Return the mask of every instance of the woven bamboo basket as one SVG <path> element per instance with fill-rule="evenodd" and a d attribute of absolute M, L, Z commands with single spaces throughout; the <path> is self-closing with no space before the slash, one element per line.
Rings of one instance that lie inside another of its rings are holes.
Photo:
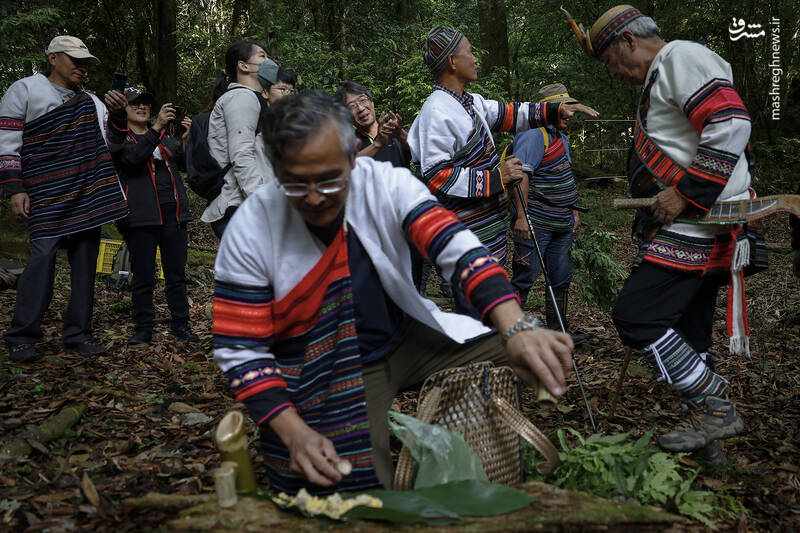
<path fill-rule="evenodd" d="M 459 432 L 481 460 L 490 481 L 507 485 L 519 484 L 522 479 L 522 451 L 520 437 L 526 438 L 547 460 L 539 465 L 539 472 L 549 473 L 559 461 L 557 451 L 541 431 L 519 412 L 518 381 L 510 367 L 496 367 L 490 362 L 482 362 L 463 367 L 446 369 L 431 375 L 424 383 L 420 392 L 416 417 L 423 422 L 440 425 L 450 430 Z M 393 486 L 398 490 L 411 490 L 416 473 L 416 463 L 405 445 L 400 453 Z"/>

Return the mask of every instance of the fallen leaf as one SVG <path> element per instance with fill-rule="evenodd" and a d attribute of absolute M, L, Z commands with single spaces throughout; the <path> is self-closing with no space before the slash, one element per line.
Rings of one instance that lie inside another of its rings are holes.
<path fill-rule="evenodd" d="M 32 439 L 26 439 L 27 443 L 33 448 L 37 450 L 43 454 L 48 456 L 50 455 L 50 451 L 42 444 Z"/>
<path fill-rule="evenodd" d="M 195 413 L 202 413 L 199 409 L 182 402 L 174 402 L 169 405 L 168 410 L 170 412 L 182 414 Z"/>
<path fill-rule="evenodd" d="M 84 472 L 83 477 L 81 483 L 81 487 L 85 496 L 90 503 L 96 507 L 99 507 L 99 495 L 96 488 L 94 484 L 90 478 L 87 472 Z"/>
<path fill-rule="evenodd" d="M 85 462 L 89 460 L 90 456 L 88 453 L 86 454 L 74 454 L 69 457 L 69 465 L 73 465 Z"/>
<path fill-rule="evenodd" d="M 189 413 L 184 420 L 182 425 L 185 427 L 189 427 L 206 423 L 210 422 L 214 419 L 206 415 L 198 412 L 199 413 Z"/>

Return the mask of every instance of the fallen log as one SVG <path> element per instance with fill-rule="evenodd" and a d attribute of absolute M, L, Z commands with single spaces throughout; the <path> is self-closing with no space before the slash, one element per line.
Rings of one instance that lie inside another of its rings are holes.
<path fill-rule="evenodd" d="M 570 492 L 544 483 L 529 482 L 517 487 L 534 497 L 534 502 L 520 510 L 504 515 L 480 518 L 464 517 L 464 524 L 448 527 L 431 527 L 420 524 L 395 524 L 360 521 L 337 522 L 319 518 L 306 518 L 281 510 L 270 501 L 251 497 L 246 494 L 241 494 L 237 504 L 229 509 L 220 508 L 213 495 L 188 497 L 179 495 L 149 494 L 143 497 L 124 500 L 121 508 L 138 513 L 168 508 L 179 510 L 164 526 L 166 531 L 255 531 L 268 529 L 315 532 L 322 530 L 332 533 L 369 532 L 384 533 L 450 531 L 482 533 L 486 531 L 628 531 L 633 532 L 688 531 L 697 523 L 654 507 L 615 502 L 587 494 Z M 194 505 L 190 503 L 192 498 L 205 498 L 204 502 Z"/>
<path fill-rule="evenodd" d="M 21 459 L 26 457 L 33 450 L 28 441 L 33 441 L 44 444 L 62 437 L 65 431 L 75 425 L 82 415 L 85 409 L 85 404 L 63 407 L 58 414 L 45 420 L 37 425 L 28 425 L 19 436 L 11 441 L 0 449 L 0 454 L 12 456 Z"/>

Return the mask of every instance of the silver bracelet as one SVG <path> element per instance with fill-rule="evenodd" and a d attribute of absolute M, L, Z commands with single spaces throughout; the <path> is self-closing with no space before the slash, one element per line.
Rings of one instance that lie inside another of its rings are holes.
<path fill-rule="evenodd" d="M 539 328 L 542 324 L 540 320 L 532 315 L 528 314 L 517 320 L 514 325 L 513 325 L 502 334 L 501 339 L 503 346 L 505 346 L 511 337 L 522 331 L 529 330 L 533 330 Z"/>

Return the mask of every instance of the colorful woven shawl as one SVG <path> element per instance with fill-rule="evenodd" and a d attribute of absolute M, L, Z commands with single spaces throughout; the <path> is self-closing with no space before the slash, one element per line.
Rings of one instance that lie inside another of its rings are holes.
<path fill-rule="evenodd" d="M 294 493 L 304 487 L 312 493 L 355 492 L 381 486 L 373 467 L 373 455 L 366 408 L 366 398 L 356 332 L 345 229 L 344 225 L 319 262 L 291 292 L 279 301 L 274 301 L 272 313 L 275 339 L 273 350 L 278 368 L 296 411 L 310 427 L 333 442 L 338 455 L 349 460 L 353 467 L 353 472 L 334 487 L 327 489 L 313 485 L 289 470 L 289 451 L 278 437 L 263 425 L 261 442 L 267 464 L 270 485 L 273 490 Z"/>
<path fill-rule="evenodd" d="M 58 237 L 83 231 L 125 217 L 128 212 L 127 202 L 99 126 L 96 105 L 89 94 L 82 92 L 73 98 L 42 116 L 24 125 L 21 155 L 23 183 L 30 198 L 31 206 L 28 221 L 31 240 Z"/>

